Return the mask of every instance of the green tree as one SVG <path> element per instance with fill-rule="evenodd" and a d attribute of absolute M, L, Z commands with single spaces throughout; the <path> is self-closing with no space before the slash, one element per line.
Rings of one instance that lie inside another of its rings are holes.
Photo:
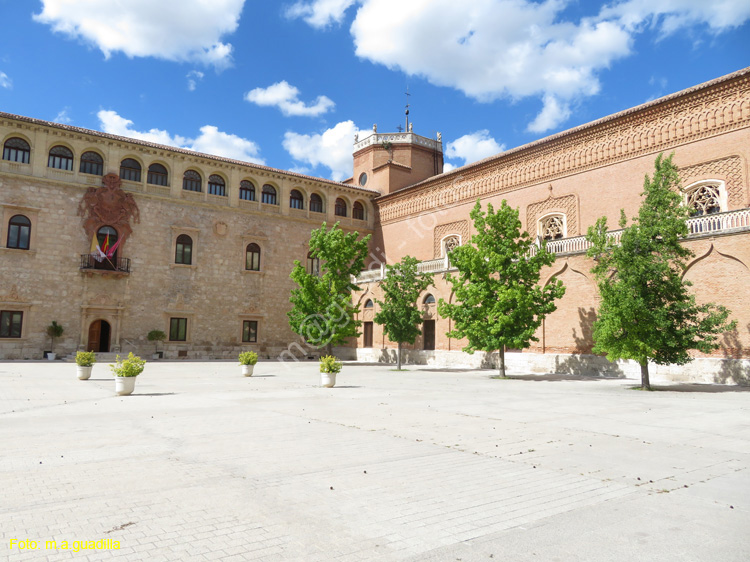
<path fill-rule="evenodd" d="M 370 234 L 358 240 L 358 232 L 344 233 L 337 223 L 328 231 L 325 222 L 321 228 L 312 232 L 309 245 L 311 257 L 320 260 L 320 272 L 308 272 L 299 260 L 295 260 L 290 278 L 300 286 L 292 290 L 290 299 L 293 309 L 287 313 L 291 329 L 308 343 L 319 348 L 325 346 L 328 355 L 332 355 L 332 347 L 343 342 L 348 338 L 359 336 L 357 329 L 361 323 L 353 317 L 359 309 L 352 305 L 351 293 L 360 288 L 352 282 L 352 276 L 358 275 L 363 270 Z"/>
<path fill-rule="evenodd" d="M 593 270 L 601 297 L 594 328 L 595 353 L 606 353 L 608 360 L 629 359 L 637 361 L 641 368 L 641 387 L 650 390 L 648 363 L 681 365 L 693 360 L 687 352 L 692 349 L 708 352 L 718 347 L 718 335 L 735 327 L 736 323 L 727 321 L 730 312 L 724 307 L 712 304 L 698 305 L 689 290 L 691 283 L 682 278 L 686 259 L 694 255 L 679 241 L 688 235 L 686 222 L 690 210 L 683 204 L 679 189 L 679 177 L 671 155 L 664 160 L 661 154 L 656 158 L 653 178 L 645 177 L 643 194 L 645 198 L 637 215 L 628 228 L 625 213 L 621 211 L 620 225 L 623 230 L 618 244 L 615 238 L 607 233 L 607 220 L 604 216 L 588 229 L 587 239 L 592 245 L 587 254 L 597 262 Z"/>
<path fill-rule="evenodd" d="M 455 295 L 455 305 L 440 299 L 438 310 L 441 315 L 453 319 L 455 328 L 448 333 L 448 337 L 468 339 L 468 345 L 463 350 L 470 353 L 478 349 L 490 353 L 497 350 L 500 356 L 499 375 L 505 377 L 505 347 L 520 349 L 528 347 L 532 341 L 539 341 L 534 335 L 545 316 L 557 309 L 553 301 L 564 296 L 565 288 L 560 280 L 554 280 L 543 287 L 539 285 L 541 268 L 552 264 L 556 257 L 547 250 L 544 244 L 537 248 L 531 236 L 522 229 L 518 211 L 510 208 L 504 199 L 496 213 L 489 203 L 486 214 L 482 212 L 479 200 L 470 214 L 477 233 L 471 239 L 471 244 L 458 247 L 451 252 L 450 261 L 459 271 L 458 277 L 446 275 Z"/>
<path fill-rule="evenodd" d="M 413 344 L 421 331 L 419 326 L 422 321 L 422 315 L 416 302 L 422 292 L 433 283 L 433 277 L 430 273 L 418 274 L 417 269 L 418 260 L 407 255 L 399 262 L 393 265 L 387 265 L 385 278 L 380 285 L 384 295 L 384 301 L 375 299 L 381 310 L 374 316 L 374 322 L 384 325 L 384 331 L 390 340 L 398 343 L 397 364 L 397 370 L 401 369 L 401 355 L 403 343 Z"/>

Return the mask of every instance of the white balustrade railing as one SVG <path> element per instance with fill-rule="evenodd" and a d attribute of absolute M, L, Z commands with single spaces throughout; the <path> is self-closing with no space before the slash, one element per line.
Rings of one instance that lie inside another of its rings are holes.
<path fill-rule="evenodd" d="M 750 208 L 741 210 L 702 216 L 688 219 L 687 225 L 690 237 L 726 231 L 750 230 Z M 585 253 L 591 246 L 584 236 L 573 237 L 547 241 L 546 246 L 549 251 L 556 254 L 579 253 Z M 418 273 L 436 273 L 449 271 L 452 267 L 446 257 L 420 262 L 417 266 Z M 363 271 L 357 278 L 357 282 L 370 282 L 382 279 L 384 273 L 382 269 Z M 608 237 L 618 244 L 624 230 L 619 229 L 608 232 Z M 532 255 L 536 253 L 536 246 L 532 250 Z"/>

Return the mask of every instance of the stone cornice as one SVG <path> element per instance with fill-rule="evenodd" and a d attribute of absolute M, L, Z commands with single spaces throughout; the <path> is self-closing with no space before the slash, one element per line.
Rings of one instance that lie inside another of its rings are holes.
<path fill-rule="evenodd" d="M 534 142 L 424 181 L 402 190 L 376 199 L 381 222 L 386 223 L 443 206 L 456 204 L 540 183 L 647 154 L 657 153 L 689 142 L 750 126 L 750 67 L 740 71 L 549 137 Z"/>

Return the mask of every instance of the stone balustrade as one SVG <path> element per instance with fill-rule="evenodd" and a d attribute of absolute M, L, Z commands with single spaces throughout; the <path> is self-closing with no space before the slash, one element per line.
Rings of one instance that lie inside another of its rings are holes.
<path fill-rule="evenodd" d="M 750 230 L 750 208 L 702 216 L 688 219 L 687 224 L 690 238 L 719 233 L 732 233 Z M 586 236 L 576 236 L 555 240 L 547 241 L 546 245 L 548 250 L 558 255 L 585 253 L 592 245 L 586 240 Z M 436 259 L 423 261 L 418 264 L 417 269 L 419 273 L 439 273 L 454 270 L 446 256 Z M 373 282 L 382 280 L 385 274 L 385 268 L 381 266 L 376 269 L 364 270 L 356 279 L 355 283 L 362 283 Z M 623 230 L 619 229 L 607 233 L 618 244 Z"/>

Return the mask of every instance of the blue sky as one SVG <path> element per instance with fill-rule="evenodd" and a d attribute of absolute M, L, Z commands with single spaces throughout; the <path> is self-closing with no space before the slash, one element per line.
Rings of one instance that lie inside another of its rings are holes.
<path fill-rule="evenodd" d="M 749 66 L 750 62 L 750 0 L 617 0 L 607 3 L 578 0 L 293 0 L 276 2 L 255 0 L 0 0 L 0 110 L 201 151 L 337 180 L 350 177 L 353 136 L 377 123 L 379 132 L 391 132 L 404 125 L 405 92 L 409 89 L 414 132 L 431 138 L 442 132 L 447 168 L 456 167 Z"/>

